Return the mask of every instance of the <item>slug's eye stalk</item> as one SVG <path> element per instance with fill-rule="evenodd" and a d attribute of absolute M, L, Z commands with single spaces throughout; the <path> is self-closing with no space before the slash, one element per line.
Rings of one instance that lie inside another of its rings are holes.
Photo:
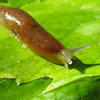
<path fill-rule="evenodd" d="M 90 48 L 90 45 L 86 45 L 78 48 L 74 48 L 73 51 L 76 52 L 77 52 L 85 48 Z"/>
<path fill-rule="evenodd" d="M 72 64 L 72 60 L 71 60 L 74 54 L 75 53 L 85 48 L 89 48 L 90 46 L 91 45 L 87 45 L 77 48 L 75 48 L 71 50 L 67 50 L 67 49 L 62 50 L 62 54 L 65 60 L 63 62 L 65 67 L 68 67 L 68 64 Z"/>

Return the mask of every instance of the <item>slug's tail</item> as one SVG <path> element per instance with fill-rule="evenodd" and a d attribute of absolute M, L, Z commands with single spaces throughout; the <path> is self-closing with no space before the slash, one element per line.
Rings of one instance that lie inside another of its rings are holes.
<path fill-rule="evenodd" d="M 65 59 L 64 63 L 65 67 L 68 67 L 68 64 L 72 64 L 72 60 L 71 60 L 74 54 L 75 53 L 83 49 L 91 47 L 89 46 L 91 45 L 87 45 L 77 48 L 75 48 L 70 50 L 66 50 L 66 48 L 62 53 Z"/>

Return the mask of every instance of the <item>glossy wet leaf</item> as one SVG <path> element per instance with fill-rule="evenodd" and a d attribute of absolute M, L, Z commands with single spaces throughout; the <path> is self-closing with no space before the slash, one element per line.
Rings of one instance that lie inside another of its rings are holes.
<path fill-rule="evenodd" d="M 73 63 L 69 68 L 69 69 L 64 68 L 64 66 L 57 65 L 45 60 L 38 56 L 34 54 L 25 46 L 17 39 L 9 34 L 10 33 L 3 29 L 0 29 L 0 77 L 3 78 L 16 78 L 18 82 L 18 84 L 21 83 L 28 82 L 41 77 L 48 76 L 53 78 L 52 82 L 45 91 L 47 91 L 71 82 L 82 77 L 100 75 L 100 37 L 100 33 L 99 29 L 100 25 L 100 10 L 99 5 L 100 7 L 100 3 L 98 0 L 92 1 L 94 0 L 86 0 L 88 1 L 80 0 L 82 1 L 76 0 L 69 0 L 71 1 L 63 0 L 45 0 L 45 1 L 41 3 L 37 2 L 32 2 L 28 4 L 22 5 L 20 8 L 24 10 L 34 17 L 43 27 L 61 42 L 65 47 L 70 48 L 74 48 L 82 46 L 88 44 L 90 44 L 91 48 L 82 50 L 76 54 L 77 58 L 77 59 L 73 61 Z"/>

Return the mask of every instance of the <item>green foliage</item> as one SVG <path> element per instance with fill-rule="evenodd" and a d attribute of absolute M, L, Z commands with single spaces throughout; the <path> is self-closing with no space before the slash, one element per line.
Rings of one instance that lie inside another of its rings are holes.
<path fill-rule="evenodd" d="M 44 77 L 46 78 L 41 78 L 28 83 L 22 84 L 19 86 L 16 85 L 16 81 L 13 79 L 9 80 L 5 79 L 0 81 L 0 98 L 2 98 L 4 100 L 21 100 L 19 99 L 24 100 L 99 100 L 100 98 L 100 81 L 95 80 L 93 77 L 82 78 L 78 80 L 71 82 L 68 84 L 66 84 L 58 88 L 53 90 L 46 93 L 42 93 L 43 91 L 48 85 L 52 80 L 53 79 L 51 79 L 47 77 L 48 78 Z"/>
<path fill-rule="evenodd" d="M 99 100 L 100 96 L 99 97 L 100 91 L 100 80 L 99 82 L 100 76 L 99 78 L 100 72 L 100 37 L 100 33 L 99 29 L 100 25 L 100 10 L 99 8 L 100 4 L 99 0 L 68 0 L 44 0 L 44 2 L 40 2 L 29 0 L 28 4 L 26 0 L 17 0 L 17 2 L 14 1 L 16 0 L 10 0 L 8 5 L 15 7 L 19 7 L 27 12 L 37 20 L 42 26 L 62 43 L 65 47 L 70 48 L 74 48 L 82 46 L 88 44 L 90 44 L 91 48 L 81 51 L 76 54 L 77 58 L 73 62 L 73 64 L 69 66 L 69 69 L 65 68 L 62 66 L 54 64 L 34 54 L 17 39 L 9 34 L 9 32 L 2 28 L 0 30 L 0 78 L 16 78 L 17 80 L 17 84 L 28 83 L 26 84 L 17 86 L 15 82 L 15 80 L 9 80 L 2 82 L 0 82 L 0 89 L 1 93 L 0 98 L 6 98 L 2 100 L 8 100 L 7 97 L 11 97 L 11 100 L 16 96 L 16 100 L 19 100 L 21 94 L 21 96 L 22 100 L 32 100 L 30 99 L 36 100 L 40 99 L 47 100 L 67 100 L 65 99 L 72 100 Z M 43 78 L 43 83 L 40 78 L 47 76 L 53 78 L 52 83 L 50 78 Z M 26 86 L 27 89 L 25 91 L 23 90 Z M 15 89 L 17 91 L 13 93 L 12 93 Z M 8 94 L 5 94 L 6 91 L 8 91 Z M 27 90 L 30 94 L 27 95 Z M 42 92 L 47 92 L 43 94 L 42 93 Z M 20 92 L 21 90 L 20 94 L 16 94 Z M 36 91 L 36 94 L 33 92 Z"/>
<path fill-rule="evenodd" d="M 51 79 L 47 77 L 43 78 L 42 78 L 35 80 L 34 81 L 23 84 L 22 83 L 19 87 L 16 83 L 17 81 L 15 79 L 11 79 L 7 80 L 7 79 L 2 80 L 1 78 L 0 82 L 0 98 L 2 98 L 4 100 L 21 100 L 19 99 L 26 100 L 30 100 L 36 96 L 42 93 L 43 90 L 49 85 L 52 80 L 53 79 Z"/>
<path fill-rule="evenodd" d="M 89 78 L 91 77 L 86 77 L 88 78 L 83 78 L 73 82 L 71 82 L 68 84 L 62 86 L 47 93 L 44 93 L 43 95 L 36 97 L 41 99 L 39 100 L 41 100 L 42 97 L 43 99 L 44 100 L 99 100 L 100 98 L 100 94 L 99 96 L 100 92 L 100 81 L 96 82 L 96 80 L 93 80 L 93 77 Z"/>
<path fill-rule="evenodd" d="M 8 3 L 7 2 L 9 1 L 7 0 L 0 0 L 0 2 Z"/>
<path fill-rule="evenodd" d="M 8 2 L 11 7 L 15 7 L 18 8 L 22 6 L 23 5 L 33 2 L 40 2 L 38 3 L 45 1 L 43 0 L 17 0 L 17 3 L 16 0 L 9 0 Z M 16 1 L 16 5 L 15 3 Z"/>

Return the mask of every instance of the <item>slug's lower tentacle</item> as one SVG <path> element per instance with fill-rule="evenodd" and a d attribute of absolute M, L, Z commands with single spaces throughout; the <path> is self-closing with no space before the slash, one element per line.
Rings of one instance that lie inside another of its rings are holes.
<path fill-rule="evenodd" d="M 68 62 L 68 64 L 72 64 L 72 61 L 69 56 L 65 55 L 65 57 Z"/>
<path fill-rule="evenodd" d="M 66 62 L 64 62 L 64 65 L 67 69 L 68 67 L 68 63 Z"/>
<path fill-rule="evenodd" d="M 65 62 L 63 62 L 66 68 L 67 66 L 68 68 L 68 64 L 72 64 L 72 61 L 70 57 L 66 52 L 62 51 L 62 54 L 65 60 L 62 60 Z"/>
<path fill-rule="evenodd" d="M 63 56 L 64 56 L 68 63 L 68 64 L 72 64 L 72 61 L 70 57 L 64 52 L 62 52 Z"/>

